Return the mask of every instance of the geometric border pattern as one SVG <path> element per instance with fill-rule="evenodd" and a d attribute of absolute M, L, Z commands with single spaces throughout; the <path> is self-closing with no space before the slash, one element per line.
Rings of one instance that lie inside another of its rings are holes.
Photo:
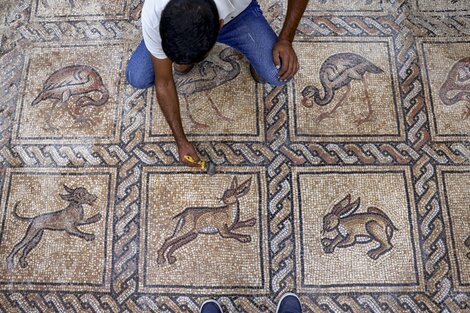
<path fill-rule="evenodd" d="M 275 304 L 283 293 L 296 290 L 295 255 L 293 240 L 292 176 L 289 169 L 293 166 L 350 165 L 369 165 L 408 166 L 412 174 L 418 215 L 420 249 L 424 261 L 425 291 L 394 294 L 371 292 L 324 294 L 301 294 L 301 299 L 306 309 L 316 312 L 349 310 L 355 312 L 386 310 L 394 312 L 413 311 L 438 312 L 456 312 L 470 308 L 470 294 L 454 290 L 435 169 L 439 165 L 461 166 L 470 164 L 470 140 L 456 142 L 450 141 L 435 143 L 430 140 L 429 124 L 418 57 L 417 36 L 468 36 L 470 32 L 470 16 L 458 14 L 447 16 L 424 14 L 415 11 L 408 0 L 383 1 L 385 15 L 366 17 L 352 14 L 331 16 L 305 15 L 298 30 L 305 37 L 331 36 L 350 37 L 391 37 L 394 42 L 400 87 L 400 96 L 404 107 L 406 140 L 398 143 L 327 143 L 290 143 L 289 138 L 287 87 L 263 87 L 266 119 L 265 124 L 266 142 L 198 142 L 197 149 L 219 166 L 261 166 L 266 168 L 268 183 L 268 232 L 270 259 L 270 294 L 252 297 L 230 294 L 216 299 L 230 311 L 264 312 L 275 310 Z M 18 99 L 21 76 L 24 65 L 24 49 L 34 43 L 79 40 L 90 42 L 101 40 L 133 40 L 140 37 L 139 16 L 143 1 L 135 0 L 130 3 L 129 19 L 97 21 L 82 20 L 51 23 L 36 21 L 29 24 L 31 8 L 27 2 L 16 5 L 6 18 L 6 33 L 0 43 L 0 167 L 26 167 L 109 166 L 118 167 L 113 248 L 113 268 L 110 293 L 36 292 L 7 289 L 0 292 L 0 307 L 4 312 L 85 310 L 106 311 L 182 311 L 197 312 L 199 305 L 210 296 L 195 295 L 141 294 L 137 292 L 138 280 L 140 191 L 143 166 L 153 165 L 179 165 L 176 148 L 173 142 L 144 143 L 145 106 L 148 94 L 127 86 L 124 95 L 124 108 L 120 142 L 116 144 L 76 145 L 11 145 L 11 129 Z M 274 3 L 266 14 L 272 25 L 279 30 L 286 9 Z"/>

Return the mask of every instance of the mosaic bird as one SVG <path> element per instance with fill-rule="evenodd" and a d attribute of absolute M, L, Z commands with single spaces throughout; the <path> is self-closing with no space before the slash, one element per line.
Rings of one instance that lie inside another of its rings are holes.
<path fill-rule="evenodd" d="M 198 66 L 199 70 L 198 75 L 192 75 L 176 76 L 175 83 L 179 94 L 183 96 L 185 102 L 189 117 L 192 123 L 199 127 L 210 127 L 206 124 L 197 122 L 192 115 L 189 106 L 188 96 L 189 96 L 199 92 L 204 92 L 209 101 L 210 104 L 218 116 L 227 121 L 231 121 L 231 119 L 223 115 L 214 103 L 208 92 L 208 91 L 236 78 L 240 73 L 241 66 L 236 60 L 241 59 L 241 55 L 235 50 L 231 48 L 226 48 L 219 53 L 218 60 L 201 62 Z"/>
<path fill-rule="evenodd" d="M 320 69 L 320 79 L 323 89 L 323 98 L 318 88 L 310 85 L 305 87 L 302 92 L 303 97 L 302 102 L 304 106 L 309 108 L 316 104 L 320 106 L 325 106 L 331 103 L 335 96 L 336 91 L 346 87 L 347 91 L 342 97 L 335 107 L 329 113 L 324 113 L 316 120 L 320 121 L 332 115 L 338 108 L 342 106 L 350 92 L 350 85 L 353 80 L 362 81 L 365 87 L 365 92 L 369 111 L 367 117 L 364 119 L 356 121 L 356 123 L 360 124 L 368 120 L 372 114 L 372 110 L 366 82 L 364 77 L 367 73 L 380 74 L 384 71 L 363 57 L 354 53 L 339 53 L 331 56 L 325 60 Z"/>
<path fill-rule="evenodd" d="M 449 73 L 445 81 L 441 87 L 439 91 L 439 96 L 441 100 L 445 105 L 449 106 L 453 106 L 462 101 L 470 103 L 470 57 L 468 57 L 460 60 L 454 64 Z M 462 114 L 462 119 L 466 119 L 470 117 L 470 105 L 468 105 Z"/>
<path fill-rule="evenodd" d="M 57 127 L 53 126 L 51 121 L 53 113 L 58 105 L 65 106 L 69 114 L 76 122 L 85 123 L 90 122 L 90 119 L 83 117 L 82 109 L 89 106 L 99 107 L 107 103 L 109 99 L 109 92 L 103 83 L 102 79 L 98 72 L 92 67 L 84 65 L 75 65 L 62 68 L 50 75 L 43 85 L 43 89 L 31 104 L 31 106 L 35 106 L 44 101 L 49 100 L 53 100 L 53 107 L 47 111 L 46 118 L 46 123 L 49 130 L 57 130 Z M 68 105 L 68 101 L 74 96 L 80 96 L 73 104 L 73 110 Z M 100 98 L 96 100 L 87 95 L 94 92 L 100 93 Z"/>

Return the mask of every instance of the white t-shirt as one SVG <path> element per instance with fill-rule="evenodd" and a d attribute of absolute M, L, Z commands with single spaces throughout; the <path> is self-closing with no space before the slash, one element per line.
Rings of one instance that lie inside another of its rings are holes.
<path fill-rule="evenodd" d="M 159 30 L 161 15 L 162 11 L 170 0 L 145 0 L 142 12 L 142 25 L 144 42 L 147 48 L 153 56 L 159 59 L 163 59 L 167 58 L 162 48 L 162 41 Z M 224 23 L 227 23 L 240 14 L 244 10 L 246 9 L 251 2 L 251 0 L 214 0 L 217 7 L 220 19 L 224 19 Z"/>

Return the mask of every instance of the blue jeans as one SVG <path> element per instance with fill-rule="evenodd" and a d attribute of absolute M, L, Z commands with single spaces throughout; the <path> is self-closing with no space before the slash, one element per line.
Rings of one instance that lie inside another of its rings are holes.
<path fill-rule="evenodd" d="M 253 0 L 251 4 L 239 15 L 221 28 L 217 41 L 232 47 L 241 52 L 248 60 L 264 81 L 272 85 L 280 86 L 286 84 L 278 80 L 278 72 L 273 61 L 272 52 L 273 47 L 277 40 L 277 36 L 264 17 L 257 0 Z M 155 78 L 153 66 L 150 53 L 146 47 L 143 40 L 139 45 L 129 61 L 127 66 L 126 73 L 127 81 L 136 88 L 143 89 L 153 86 L 155 82 Z"/>

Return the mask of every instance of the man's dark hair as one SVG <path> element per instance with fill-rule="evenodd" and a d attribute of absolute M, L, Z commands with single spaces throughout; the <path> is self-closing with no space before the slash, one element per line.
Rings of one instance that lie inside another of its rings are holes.
<path fill-rule="evenodd" d="M 213 0 L 170 0 L 162 12 L 160 23 L 160 33 L 162 40 L 162 48 L 166 55 L 174 62 L 180 64 L 190 64 L 202 61 L 215 44 L 220 28 L 218 10 Z"/>

